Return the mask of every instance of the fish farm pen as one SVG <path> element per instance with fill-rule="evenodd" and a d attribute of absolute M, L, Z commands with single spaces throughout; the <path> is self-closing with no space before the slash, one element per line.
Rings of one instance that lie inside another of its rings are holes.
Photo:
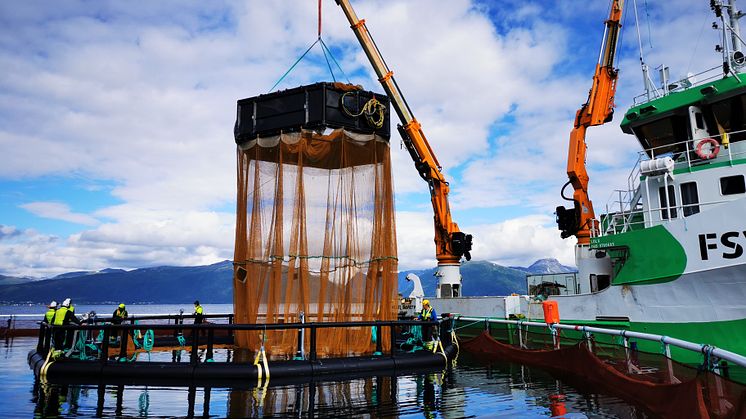
<path fill-rule="evenodd" d="M 58 326 L 41 323 L 37 347 L 28 353 L 28 361 L 36 376 L 50 382 L 67 382 L 86 383 L 112 380 L 132 383 L 226 381 L 256 382 L 258 386 L 267 385 L 271 379 L 284 383 L 289 379 L 305 381 L 324 376 L 406 371 L 440 369 L 448 365 L 457 353 L 457 343 L 453 338 L 452 319 L 448 317 L 433 322 L 411 321 L 369 321 L 269 324 L 232 324 L 232 315 L 210 316 L 213 320 L 221 317 L 230 323 L 184 324 L 183 320 L 192 316 L 141 316 L 138 320 L 170 321 L 174 324 L 121 324 L 99 323 Z M 371 353 L 326 357 L 321 356 L 317 337 L 320 329 L 359 329 L 366 328 L 372 331 Z M 238 331 L 264 334 L 269 331 L 295 331 L 297 352 L 292 356 L 272 357 L 271 346 L 263 344 L 254 351 L 236 348 L 233 343 L 234 336 Z M 434 336 L 441 336 L 432 348 L 425 348 L 417 344 L 412 337 L 420 334 L 420 328 L 434 328 Z M 55 348 L 54 341 L 69 339 L 65 350 Z M 384 351 L 384 337 L 392 343 L 388 351 Z M 181 351 L 188 351 L 189 357 L 181 360 Z"/>

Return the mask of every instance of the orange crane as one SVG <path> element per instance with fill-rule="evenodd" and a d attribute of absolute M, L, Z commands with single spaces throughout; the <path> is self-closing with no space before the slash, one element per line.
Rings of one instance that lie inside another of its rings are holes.
<path fill-rule="evenodd" d="M 572 209 L 561 206 L 556 208 L 557 223 L 563 239 L 575 235 L 580 246 L 589 244 L 591 235 L 597 233 L 598 224 L 588 192 L 589 179 L 586 167 L 586 131 L 588 127 L 601 125 L 612 120 L 614 109 L 614 98 L 617 84 L 618 70 L 614 66 L 624 0 L 612 0 L 609 17 L 606 21 L 601 50 L 587 102 L 577 111 L 574 126 L 570 136 L 567 167 L 568 181 L 562 188 L 562 197 L 575 203 Z M 571 184 L 574 189 L 573 199 L 564 197 L 564 189 Z"/>
<path fill-rule="evenodd" d="M 440 165 L 422 129 L 405 100 L 393 76 L 393 72 L 388 67 L 365 25 L 365 20 L 359 19 L 348 0 L 336 0 L 337 4 L 342 8 L 356 36 L 376 73 L 400 120 L 398 130 L 419 174 L 428 183 L 434 214 L 436 257 L 439 265 L 436 275 L 439 279 L 439 285 L 436 291 L 437 296 L 442 298 L 457 297 L 461 295 L 460 259 L 463 255 L 467 261 L 471 259 L 472 236 L 461 232 L 458 226 L 452 219 L 448 201 L 449 185 L 442 172 Z"/>

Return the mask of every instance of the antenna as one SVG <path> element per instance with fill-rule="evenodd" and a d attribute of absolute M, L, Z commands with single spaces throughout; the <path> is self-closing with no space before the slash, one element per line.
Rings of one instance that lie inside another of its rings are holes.
<path fill-rule="evenodd" d="M 739 20 L 744 14 L 736 8 L 736 0 L 728 0 L 727 6 L 720 0 L 710 0 L 710 6 L 716 17 L 720 19 L 720 26 L 722 26 L 722 45 L 716 45 L 716 51 L 722 52 L 723 58 L 723 74 L 726 76 L 731 73 L 737 78 L 739 77 L 733 68 L 739 68 L 746 64 L 746 58 L 742 50 L 744 42 L 740 35 L 740 29 Z M 721 29 L 715 21 L 712 26 L 715 29 Z M 727 21 L 722 9 L 726 9 L 728 16 Z M 728 35 L 730 35 L 730 46 L 728 42 Z"/>
<path fill-rule="evenodd" d="M 743 13 L 736 9 L 736 0 L 729 0 L 728 11 L 729 18 L 731 30 L 732 48 L 734 52 L 734 57 L 736 53 L 741 53 L 741 57 L 743 60 L 743 54 L 741 50 L 743 41 L 740 36 L 740 32 L 739 19 L 743 17 Z"/>
<path fill-rule="evenodd" d="M 648 101 L 649 101 L 658 96 L 658 92 L 653 83 L 649 75 L 649 68 L 645 62 L 644 57 L 639 24 L 636 0 L 633 0 L 633 6 L 635 17 L 635 25 L 637 33 L 639 52 L 639 56 L 646 96 Z"/>

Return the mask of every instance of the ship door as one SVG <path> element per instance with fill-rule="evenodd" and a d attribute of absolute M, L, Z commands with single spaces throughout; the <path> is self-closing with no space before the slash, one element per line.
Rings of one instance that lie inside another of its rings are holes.
<path fill-rule="evenodd" d="M 591 292 L 598 292 L 603 290 L 607 288 L 611 285 L 610 275 L 600 274 L 591 274 L 590 276 L 591 288 Z"/>
<path fill-rule="evenodd" d="M 690 150 L 696 150 L 702 140 L 710 137 L 709 131 L 703 114 L 700 108 L 696 106 L 689 106 L 688 108 L 690 131 L 690 136 L 692 140 L 690 146 Z M 694 160 L 700 159 L 695 155 L 689 157 Z"/>
<path fill-rule="evenodd" d="M 696 106 L 689 106 L 688 110 L 690 123 L 690 133 L 691 137 L 694 141 L 709 137 L 709 133 L 705 119 L 703 114 L 700 108 Z"/>

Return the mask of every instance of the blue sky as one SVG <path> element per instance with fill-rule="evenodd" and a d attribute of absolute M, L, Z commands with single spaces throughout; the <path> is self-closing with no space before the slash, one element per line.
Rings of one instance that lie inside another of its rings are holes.
<path fill-rule="evenodd" d="M 232 135 L 236 99 L 265 93 L 316 37 L 316 2 L 312 0 L 196 2 L 33 1 L 0 3 L 0 190 L 0 274 L 42 276 L 77 270 L 204 264 L 232 258 L 235 197 L 235 150 Z M 370 29 L 451 181 L 452 210 L 463 231 L 475 234 L 474 258 L 510 265 L 525 265 L 540 257 L 553 257 L 572 265 L 572 241 L 560 239 L 553 220 L 554 207 L 563 203 L 558 194 L 564 182 L 567 141 L 576 109 L 586 99 L 608 9 L 607 2 L 566 1 L 356 0 L 353 4 Z M 706 1 L 648 2 L 639 2 L 646 58 L 651 67 L 668 64 L 675 79 L 719 64 L 713 50 L 719 36 L 708 26 L 713 19 Z M 615 122 L 588 132 L 591 195 L 599 210 L 614 188 L 623 186 L 637 155 L 637 143 L 618 129 L 622 114 L 642 88 L 632 13 L 627 16 L 619 56 L 620 75 Z M 429 196 L 395 133 L 391 139 L 395 182 L 400 268 L 419 268 L 435 265 Z M 324 0 L 324 38 L 351 81 L 381 91 L 342 13 L 332 0 Z M 330 78 L 318 48 L 279 87 L 286 88 Z"/>

